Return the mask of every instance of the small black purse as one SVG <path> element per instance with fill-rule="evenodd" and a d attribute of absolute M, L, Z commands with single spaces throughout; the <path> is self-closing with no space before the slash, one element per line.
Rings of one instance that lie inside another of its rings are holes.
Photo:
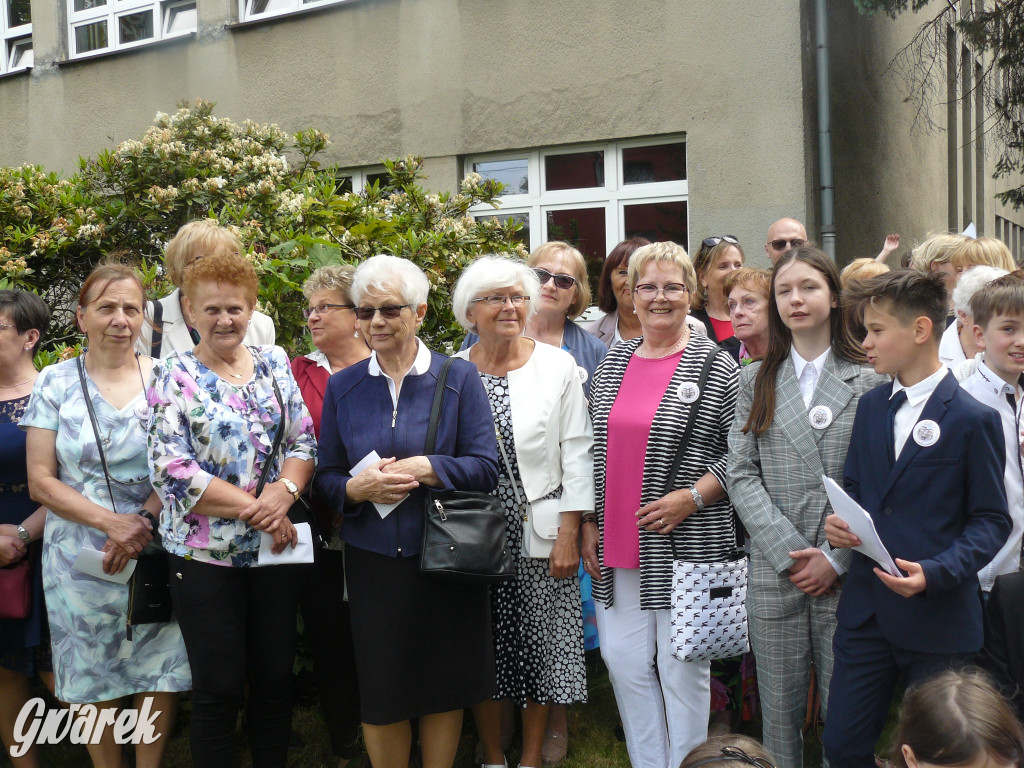
<path fill-rule="evenodd" d="M 132 625 L 170 622 L 173 610 L 169 580 L 169 566 L 166 553 L 160 545 L 156 522 L 150 514 L 144 513 L 153 526 L 154 540 L 137 556 L 135 569 L 128 582 L 129 596 L 127 615 L 127 639 L 132 640 Z M 84 353 L 77 360 L 78 372 L 87 408 L 96 439 L 96 443 L 111 501 L 111 509 L 117 514 L 110 477 L 94 407 L 90 396 L 85 374 Z"/>
<path fill-rule="evenodd" d="M 425 501 L 424 526 L 419 571 L 430 576 L 473 584 L 489 584 L 510 580 L 514 575 L 513 557 L 507 545 L 507 528 L 502 504 L 497 497 L 488 493 L 469 491 L 434 491 L 427 489 Z M 432 404 L 424 455 L 430 455 L 434 452 L 436 436 L 447 377 L 455 358 L 449 358 L 441 368 Z"/>

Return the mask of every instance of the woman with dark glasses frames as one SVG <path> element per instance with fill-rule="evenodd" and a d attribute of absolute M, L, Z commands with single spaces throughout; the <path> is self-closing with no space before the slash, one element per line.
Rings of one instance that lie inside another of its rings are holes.
<path fill-rule="evenodd" d="M 735 338 L 731 323 L 729 309 L 723 287 L 725 277 L 731 272 L 743 267 L 745 257 L 736 237 L 731 235 L 708 237 L 703 240 L 693 260 L 699 286 L 692 300 L 691 315 L 702 322 L 710 339 L 726 350 L 739 346 L 739 340 Z"/>
<path fill-rule="evenodd" d="M 426 487 L 491 492 L 499 479 L 494 423 L 486 392 L 474 365 L 457 359 L 448 372 L 434 452 L 424 455 L 430 411 L 444 356 L 430 351 L 416 336 L 427 310 L 429 283 L 423 272 L 409 260 L 382 254 L 364 261 L 356 270 L 351 289 L 361 334 L 371 348 L 371 356 L 331 376 L 325 393 L 320 436 L 320 461 L 314 488 L 344 520 L 340 536 L 345 543 L 346 573 L 365 743 L 373 768 L 407 768 L 412 747 L 411 719 L 418 718 L 423 768 L 451 768 L 458 746 L 464 708 L 491 698 L 495 689 L 494 651 L 490 630 L 488 587 L 433 578 L 419 574 Z"/>
<path fill-rule="evenodd" d="M 351 620 L 348 602 L 338 599 L 339 585 L 344 584 L 344 551 L 336 532 L 334 515 L 322 499 L 314 495 L 310 501 L 327 546 L 315 548 L 315 564 L 307 573 L 299 596 L 305 631 L 312 655 L 319 701 L 334 752 L 341 768 L 360 754 L 358 684 L 351 638 Z M 324 396 L 331 375 L 369 357 L 370 352 L 360 333 L 350 292 L 355 269 L 349 265 L 330 265 L 318 269 L 304 282 L 303 291 L 308 303 L 304 312 L 315 352 L 292 359 L 291 367 L 312 420 L 315 434 L 319 438 Z"/>

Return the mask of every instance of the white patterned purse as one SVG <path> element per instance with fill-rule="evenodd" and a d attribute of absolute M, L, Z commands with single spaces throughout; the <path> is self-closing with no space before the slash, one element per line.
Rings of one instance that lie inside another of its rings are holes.
<path fill-rule="evenodd" d="M 672 582 L 672 608 L 670 633 L 673 655 L 681 661 L 705 661 L 741 655 L 749 650 L 746 605 L 748 559 L 744 556 L 732 561 L 703 563 L 674 560 Z"/>

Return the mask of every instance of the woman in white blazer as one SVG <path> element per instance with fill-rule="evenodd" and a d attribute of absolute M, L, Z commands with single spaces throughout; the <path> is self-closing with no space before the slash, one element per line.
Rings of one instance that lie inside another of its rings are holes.
<path fill-rule="evenodd" d="M 172 293 L 157 301 L 148 303 L 147 312 L 153 323 L 145 323 L 136 342 L 136 351 L 157 359 L 164 359 L 177 353 L 192 350 L 200 340 L 184 316 L 180 300 L 183 274 L 187 266 L 204 256 L 222 252 L 243 254 L 240 242 L 235 234 L 212 219 L 191 221 L 180 228 L 165 250 L 165 266 L 168 277 L 176 287 Z M 243 343 L 250 346 L 275 344 L 276 332 L 272 319 L 259 311 L 254 311 Z"/>
<path fill-rule="evenodd" d="M 535 273 L 522 262 L 500 257 L 483 257 L 465 270 L 453 294 L 454 313 L 462 325 L 479 336 L 478 342 L 458 355 L 476 364 L 489 397 L 503 458 L 498 493 L 506 512 L 509 546 L 516 560 L 516 578 L 492 588 L 492 625 L 498 686 L 494 699 L 473 708 L 487 766 L 505 767 L 500 734 L 500 701 L 512 698 L 523 711 L 522 768 L 540 768 L 549 705 L 587 701 L 582 615 L 577 574 L 581 517 L 594 513 L 593 433 L 575 360 L 567 352 L 522 336 L 541 287 Z"/>

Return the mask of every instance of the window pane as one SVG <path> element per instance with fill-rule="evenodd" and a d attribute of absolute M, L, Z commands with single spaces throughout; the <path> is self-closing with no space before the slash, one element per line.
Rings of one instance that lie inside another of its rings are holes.
<path fill-rule="evenodd" d="M 387 172 L 378 172 L 376 173 L 368 173 L 366 176 L 366 186 L 368 187 L 377 182 L 382 189 L 390 182 L 390 178 Z"/>
<path fill-rule="evenodd" d="M 107 0 L 74 0 L 74 11 L 83 11 L 107 5 Z"/>
<path fill-rule="evenodd" d="M 154 35 L 153 28 L 153 10 L 129 14 L 118 17 L 119 41 L 122 45 L 145 40 L 152 39 Z"/>
<path fill-rule="evenodd" d="M 565 241 L 577 248 L 586 257 L 588 276 L 592 294 L 596 296 L 596 290 L 606 251 L 606 238 L 605 209 L 601 207 L 563 210 L 546 210 L 547 236 L 548 241 L 558 240 Z"/>
<path fill-rule="evenodd" d="M 9 69 L 12 71 L 19 69 L 31 67 L 33 64 L 33 50 L 32 43 L 30 38 L 23 38 L 11 42 L 10 46 L 9 65 Z"/>
<path fill-rule="evenodd" d="M 353 191 L 353 180 L 351 176 L 336 176 L 335 190 L 335 194 L 342 195 Z"/>
<path fill-rule="evenodd" d="M 106 21 L 102 21 L 75 27 L 76 53 L 82 53 L 103 49 L 108 46 L 107 25 Z"/>
<path fill-rule="evenodd" d="M 254 15 L 284 11 L 293 9 L 293 0 L 249 0 L 249 8 L 248 15 Z"/>
<path fill-rule="evenodd" d="M 197 30 L 197 12 L 195 2 L 171 7 L 167 10 L 166 15 L 164 29 L 164 34 L 170 36 L 189 33 Z"/>
<path fill-rule="evenodd" d="M 8 22 L 8 27 L 17 27 L 31 22 L 31 15 L 30 0 L 7 0 Z"/>
<path fill-rule="evenodd" d="M 528 251 L 530 248 L 530 229 L 529 214 L 525 213 L 509 213 L 507 214 L 489 214 L 476 216 L 476 220 L 491 219 L 495 219 L 504 223 L 510 219 L 522 225 L 520 229 L 516 231 L 515 236 L 516 241 L 522 244 Z"/>
<path fill-rule="evenodd" d="M 644 237 L 652 241 L 671 241 L 681 245 L 688 250 L 687 201 L 672 201 L 667 202 L 625 205 L 624 212 L 625 238 Z"/>
<path fill-rule="evenodd" d="M 623 162 L 623 176 L 624 184 L 633 184 L 682 180 L 686 179 L 686 163 L 685 142 L 662 145 L 624 148 L 622 152 Z"/>
<path fill-rule="evenodd" d="M 486 161 L 473 164 L 473 170 L 485 179 L 493 179 L 505 185 L 502 195 L 529 194 L 528 167 L 528 158 L 494 161 Z"/>
<path fill-rule="evenodd" d="M 545 157 L 546 190 L 556 190 L 601 187 L 605 186 L 604 161 L 603 151 L 550 155 Z"/>

